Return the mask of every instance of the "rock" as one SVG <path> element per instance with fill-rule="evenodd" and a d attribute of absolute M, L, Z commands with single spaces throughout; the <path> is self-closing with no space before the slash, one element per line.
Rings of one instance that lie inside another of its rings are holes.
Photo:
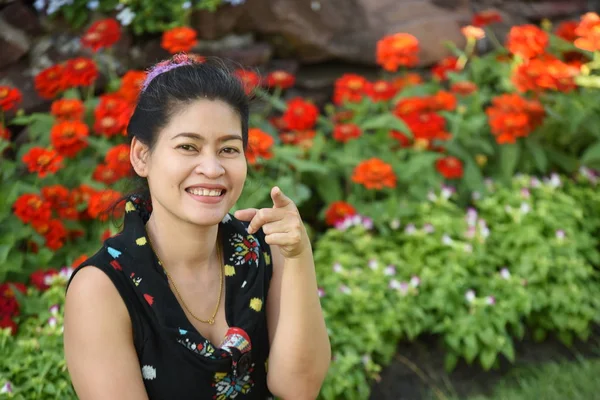
<path fill-rule="evenodd" d="M 0 17 L 3 17 L 8 23 L 30 35 L 38 35 L 42 33 L 42 27 L 38 18 L 31 8 L 26 5 L 21 1 L 15 1 L 10 3 L 0 10 Z"/>
<path fill-rule="evenodd" d="M 434 5 L 433 0 L 355 0 L 351 2 L 345 0 L 313 1 L 279 0 L 255 0 L 236 7 L 228 7 L 204 18 L 206 24 L 213 26 L 226 17 L 222 14 L 234 11 L 244 17 L 228 16 L 230 29 L 243 32 L 255 32 L 259 35 L 268 37 L 275 50 L 275 55 L 279 57 L 293 57 L 304 63 L 314 63 L 337 59 L 345 61 L 374 65 L 376 42 L 385 35 L 400 32 L 406 32 L 414 35 L 422 42 L 421 65 L 428 65 L 449 54 L 444 45 L 444 41 L 454 41 L 460 46 L 465 41 L 460 32 L 461 25 L 469 20 L 468 0 L 437 0 Z M 216 29 L 210 34 L 217 34 Z"/>
<path fill-rule="evenodd" d="M 224 48 L 219 50 L 199 52 L 201 55 L 212 56 L 216 56 L 225 59 L 231 60 L 239 64 L 244 67 L 252 67 L 261 66 L 267 63 L 271 58 L 273 51 L 271 45 L 264 43 L 254 43 L 247 46 L 236 48 Z"/>
<path fill-rule="evenodd" d="M 2 56 L 0 58 L 0 68 L 11 64 L 15 62 L 25 55 L 26 55 L 31 46 L 30 42 L 26 34 L 21 30 L 7 23 L 4 18 L 0 16 L 0 48 L 2 52 Z"/>
<path fill-rule="evenodd" d="M 22 93 L 22 101 L 19 108 L 24 109 L 27 113 L 45 110 L 47 111 L 47 101 L 39 97 L 34 87 L 34 77 L 35 75 L 26 59 L 22 59 L 17 62 L 0 70 L 0 85 L 6 85 L 18 88 Z"/>

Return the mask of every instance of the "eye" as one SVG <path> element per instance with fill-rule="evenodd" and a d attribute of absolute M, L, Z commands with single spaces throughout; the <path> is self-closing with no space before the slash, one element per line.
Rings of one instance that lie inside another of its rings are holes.
<path fill-rule="evenodd" d="M 185 151 L 192 151 L 196 150 L 194 146 L 187 144 L 181 144 L 183 145 L 179 145 L 175 148 L 179 149 L 179 148 L 184 150 Z"/>
<path fill-rule="evenodd" d="M 231 147 L 225 147 L 227 148 L 223 148 L 222 151 L 223 152 L 227 154 L 239 154 L 240 152 L 237 148 Z"/>

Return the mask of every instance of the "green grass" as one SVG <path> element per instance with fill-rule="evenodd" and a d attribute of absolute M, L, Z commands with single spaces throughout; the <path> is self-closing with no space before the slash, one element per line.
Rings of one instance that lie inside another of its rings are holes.
<path fill-rule="evenodd" d="M 576 361 L 543 364 L 536 368 L 517 368 L 501 380 L 494 388 L 492 396 L 480 396 L 470 397 L 465 400 L 587 400 L 600 399 L 600 359 L 580 359 Z"/>

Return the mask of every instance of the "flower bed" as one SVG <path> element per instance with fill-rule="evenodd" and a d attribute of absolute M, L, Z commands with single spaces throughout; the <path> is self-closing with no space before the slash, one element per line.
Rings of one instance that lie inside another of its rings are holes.
<path fill-rule="evenodd" d="M 384 70 L 380 80 L 370 81 L 359 75 L 345 74 L 336 81 L 331 102 L 320 109 L 309 99 L 287 97 L 286 92 L 294 83 L 294 76 L 284 71 L 258 72 L 240 69 L 236 72 L 260 103 L 251 116 L 247 157 L 252 166 L 239 208 L 269 206 L 269 189 L 276 184 L 296 201 L 313 234 L 319 278 L 335 357 L 330 375 L 322 391 L 322 398 L 366 398 L 370 380 L 390 358 L 399 338 L 414 338 L 425 332 L 438 334 L 447 349 L 448 369 L 461 357 L 491 368 L 499 355 L 514 359 L 512 342 L 528 330 L 540 339 L 552 332 L 568 343 L 574 335 L 585 338 L 591 323 L 598 319 L 597 280 L 599 219 L 595 214 L 600 202 L 592 187 L 599 178 L 592 168 L 600 167 L 600 78 L 595 73 L 600 67 L 599 16 L 591 13 L 552 32 L 532 25 L 513 27 L 504 46 L 484 55 L 475 54 L 476 42 L 486 33 L 482 26 L 494 20 L 480 15 L 465 29 L 466 49 L 451 48 L 456 55 L 441 61 L 426 77 L 409 72 L 418 60 L 419 40 L 403 32 L 383 38 L 377 45 L 377 60 Z M 95 251 L 102 240 L 118 231 L 105 209 L 125 191 L 131 173 L 124 131 L 146 72 L 130 71 L 118 79 L 112 71 L 101 71 L 93 58 L 80 57 L 46 69 L 33 79 L 39 95 L 52 101 L 48 111 L 26 115 L 17 111 L 21 95 L 16 88 L 0 87 L 0 154 L 0 282 L 28 282 L 37 288 L 24 298 L 17 288 L 1 287 L 0 327 L 7 327 L 2 340 L 0 380 L 10 380 L 15 395 L 40 398 L 72 396 L 62 361 L 59 312 L 51 306 L 62 304 L 60 285 L 45 292 L 47 285 L 69 273 L 39 266 L 76 266 Z M 114 21 L 93 24 L 81 41 L 94 55 L 117 41 Z M 164 33 L 163 46 L 168 52 L 188 51 L 196 40 L 195 32 L 182 28 Z M 105 92 L 97 94 L 93 87 L 101 73 L 110 78 Z M 26 127 L 25 140 L 10 140 L 17 127 Z M 578 174 L 578 183 L 549 173 Z M 34 376 L 47 376 L 47 383 L 42 385 Z M 36 345 L 50 350 L 35 353 Z M 545 182 L 534 176 L 552 176 Z"/>

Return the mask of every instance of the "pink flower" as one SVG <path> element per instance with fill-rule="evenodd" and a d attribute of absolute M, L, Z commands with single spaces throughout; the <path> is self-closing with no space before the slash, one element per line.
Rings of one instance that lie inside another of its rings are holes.
<path fill-rule="evenodd" d="M 496 302 L 495 298 L 492 296 L 488 296 L 486 299 L 486 304 L 489 305 L 494 305 Z"/>
<path fill-rule="evenodd" d="M 320 298 L 324 297 L 326 293 L 325 294 L 325 290 L 321 288 L 320 289 L 319 287 L 317 292 L 319 297 Z"/>

